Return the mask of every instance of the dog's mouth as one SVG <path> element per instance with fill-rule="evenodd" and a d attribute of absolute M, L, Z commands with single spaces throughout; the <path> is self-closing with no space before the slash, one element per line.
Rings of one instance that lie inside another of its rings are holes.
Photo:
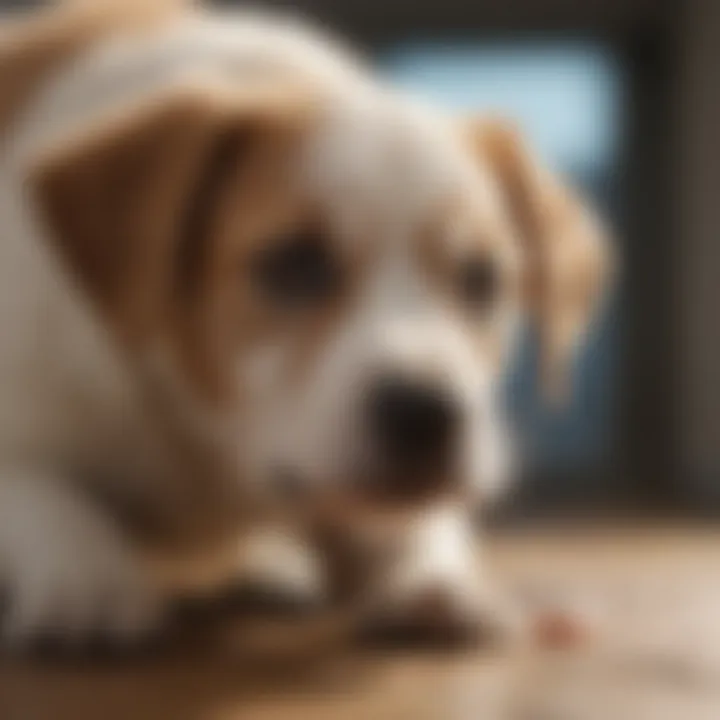
<path fill-rule="evenodd" d="M 390 506 L 403 506 L 423 504 L 435 500 L 439 497 L 450 494 L 457 485 L 453 477 L 444 472 L 417 468 L 416 470 L 400 473 L 380 472 L 367 476 L 353 484 L 358 495 L 364 497 L 370 502 Z"/>
<path fill-rule="evenodd" d="M 420 470 L 401 474 L 384 472 L 353 474 L 335 483 L 318 485 L 299 472 L 288 468 L 276 470 L 273 480 L 273 488 L 281 502 L 291 511 L 306 515 L 332 515 L 336 517 L 387 514 L 397 513 L 402 514 L 418 510 L 432 503 L 458 495 L 460 484 L 453 475 Z"/>

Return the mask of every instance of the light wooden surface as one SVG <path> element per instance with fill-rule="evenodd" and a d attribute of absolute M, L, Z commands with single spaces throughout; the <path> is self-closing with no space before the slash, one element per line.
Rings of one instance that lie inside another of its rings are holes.
<path fill-rule="evenodd" d="M 339 641 L 324 621 L 284 623 L 271 628 L 285 649 L 272 660 L 248 645 L 248 638 L 271 638 L 255 618 L 218 614 L 169 642 L 158 654 L 112 661 L 84 660 L 42 663 L 18 660 L 0 662 L 0 720 L 156 720 L 273 720 L 342 718 L 367 720 L 720 720 L 720 532 L 680 529 L 627 531 L 609 528 L 601 531 L 531 532 L 492 541 L 487 555 L 512 589 L 532 602 L 567 603 L 588 614 L 597 631 L 593 641 L 573 651 L 551 652 L 535 648 L 495 654 L 485 651 L 439 652 L 361 650 Z"/>

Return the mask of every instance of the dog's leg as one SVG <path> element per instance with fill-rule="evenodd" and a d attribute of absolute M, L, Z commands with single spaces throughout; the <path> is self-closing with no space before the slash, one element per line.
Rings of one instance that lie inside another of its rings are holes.
<path fill-rule="evenodd" d="M 118 642 L 129 642 L 149 631 L 157 617 L 157 602 L 138 555 L 116 526 L 76 488 L 54 477 L 35 472 L 13 472 L 0 474 L 0 592 L 3 596 L 4 611 L 0 614 L 1 644 L 26 646 L 47 638 L 68 644 L 96 638 Z"/>
<path fill-rule="evenodd" d="M 342 543 L 335 538 L 329 555 L 331 571 L 342 593 L 358 598 L 364 611 L 363 630 L 373 638 L 400 642 L 457 643 L 505 640 L 516 630 L 516 619 L 512 608 L 496 594 L 496 588 L 483 567 L 477 551 L 477 542 L 468 515 L 462 508 L 446 508 L 429 509 L 425 514 L 417 516 L 391 538 L 367 550 L 348 542 L 346 548 L 355 552 L 341 552 Z"/>

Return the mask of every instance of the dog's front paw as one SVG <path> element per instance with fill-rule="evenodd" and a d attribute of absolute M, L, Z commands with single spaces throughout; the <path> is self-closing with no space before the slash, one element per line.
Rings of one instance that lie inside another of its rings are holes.
<path fill-rule="evenodd" d="M 53 527 L 37 528 L 28 526 L 24 533 L 14 533 L 13 542 L 5 542 L 0 549 L 0 587 L 3 597 L 3 609 L 0 619 L 3 646 L 7 649 L 23 649 L 49 643 L 54 647 L 67 648 L 99 641 L 113 645 L 128 645 L 138 641 L 153 629 L 158 618 L 158 604 L 135 555 L 114 528 L 103 523 L 101 518 L 84 518 L 77 524 L 53 523 Z"/>
<path fill-rule="evenodd" d="M 258 613 L 279 616 L 300 616 L 317 611 L 324 604 L 325 596 L 324 581 L 318 559 L 304 537 L 293 533 L 287 528 L 267 527 L 257 529 L 249 536 L 243 538 L 240 544 L 238 559 L 232 584 L 226 589 L 225 598 L 234 606 Z"/>
<path fill-rule="evenodd" d="M 377 643 L 410 646 L 494 646 L 505 643 L 517 637 L 520 622 L 510 607 L 505 605 L 498 599 L 491 599 L 472 587 L 456 586 L 448 583 L 436 582 L 409 590 L 401 595 L 387 596 L 374 602 L 364 618 L 362 632 L 365 638 Z"/>

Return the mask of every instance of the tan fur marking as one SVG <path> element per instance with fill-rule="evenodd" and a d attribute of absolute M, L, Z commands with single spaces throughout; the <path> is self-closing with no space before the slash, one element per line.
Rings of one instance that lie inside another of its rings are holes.
<path fill-rule="evenodd" d="M 61 147 L 44 154 L 33 177 L 33 187 L 61 255 L 126 345 L 136 345 L 161 334 L 182 334 L 185 347 L 202 348 L 203 355 L 225 354 L 209 336 L 223 321 L 200 310 L 210 302 L 217 308 L 236 308 L 236 302 L 215 302 L 217 294 L 230 292 L 237 282 L 227 282 L 227 275 L 237 273 L 237 258 L 228 258 L 228 244 L 268 230 L 262 223 L 279 218 L 276 175 L 281 156 L 290 152 L 292 139 L 306 124 L 313 106 L 304 92 L 250 87 L 241 91 L 209 88 L 176 90 L 127 113 L 98 122 L 93 131 L 82 130 L 76 139 L 64 140 Z M 233 216 L 220 218 L 217 208 L 223 203 L 232 209 Z M 199 375 L 201 364 L 197 357 L 188 361 Z M 197 338 L 198 326 L 202 327 L 205 338 Z"/>
<path fill-rule="evenodd" d="M 527 271 L 526 290 L 531 311 L 535 319 L 540 342 L 540 379 L 544 390 L 551 400 L 562 400 L 567 392 L 568 366 L 577 345 L 594 315 L 610 276 L 613 264 L 610 246 L 595 218 L 577 197 L 534 158 L 515 129 L 503 121 L 478 121 L 470 124 L 470 138 L 475 151 L 495 172 L 506 198 L 508 210 L 523 243 Z"/>

